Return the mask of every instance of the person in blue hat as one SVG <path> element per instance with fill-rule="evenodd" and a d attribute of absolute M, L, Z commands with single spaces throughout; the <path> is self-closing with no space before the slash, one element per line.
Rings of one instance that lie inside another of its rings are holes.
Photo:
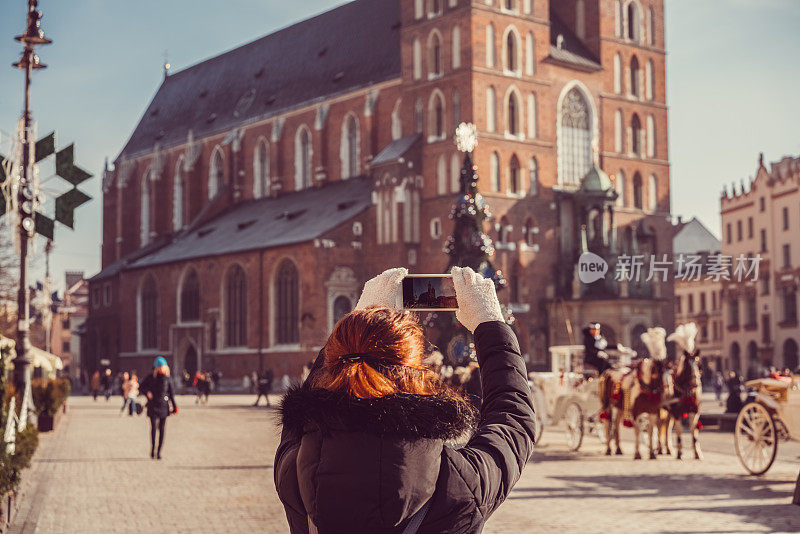
<path fill-rule="evenodd" d="M 167 361 L 164 357 L 157 357 L 154 362 L 152 374 L 147 376 L 140 386 L 140 390 L 148 399 L 146 407 L 151 426 L 151 458 L 162 459 L 161 452 L 164 440 L 166 419 L 169 415 L 178 413 L 178 408 L 175 402 L 173 386 L 170 376 L 170 371 Z M 156 438 L 158 434 L 157 447 L 156 449 Z"/>

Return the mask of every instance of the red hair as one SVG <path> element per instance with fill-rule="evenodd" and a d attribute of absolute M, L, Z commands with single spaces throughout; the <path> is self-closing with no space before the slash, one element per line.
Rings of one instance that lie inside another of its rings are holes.
<path fill-rule="evenodd" d="M 311 386 L 337 392 L 348 393 L 361 399 L 371 399 L 399 393 L 431 395 L 442 391 L 442 386 L 437 375 L 423 363 L 425 342 L 422 328 L 412 314 L 384 307 L 372 307 L 354 311 L 344 316 L 335 326 L 324 348 L 324 366 L 312 379 Z M 353 354 L 364 355 L 353 361 L 341 358 Z"/>

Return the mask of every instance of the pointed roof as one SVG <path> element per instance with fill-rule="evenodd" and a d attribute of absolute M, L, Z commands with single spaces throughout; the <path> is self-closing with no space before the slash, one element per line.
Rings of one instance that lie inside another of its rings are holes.
<path fill-rule="evenodd" d="M 190 129 L 196 138 L 226 131 L 243 124 L 282 113 L 290 109 L 331 95 L 344 93 L 401 76 L 400 29 L 400 3 L 396 0 L 356 0 L 268 35 L 165 77 L 120 155 L 130 156 L 149 151 L 158 143 L 164 148 L 186 141 Z"/>
<path fill-rule="evenodd" d="M 682 225 L 673 238 L 673 254 L 683 254 L 687 255 L 704 253 L 713 254 L 719 253 L 721 249 L 721 241 L 701 222 L 696 217 L 692 217 L 692 219 Z"/>

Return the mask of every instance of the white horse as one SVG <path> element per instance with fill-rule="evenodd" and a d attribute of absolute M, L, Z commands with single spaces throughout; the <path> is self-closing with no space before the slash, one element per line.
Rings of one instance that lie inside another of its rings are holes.
<path fill-rule="evenodd" d="M 672 375 L 672 398 L 666 399 L 665 408 L 669 415 L 664 435 L 667 446 L 667 451 L 669 455 L 669 443 L 670 429 L 674 428 L 676 436 L 677 454 L 677 459 L 682 459 L 682 423 L 685 418 L 688 422 L 692 438 L 692 445 L 695 459 L 702 459 L 702 453 L 699 446 L 700 414 L 700 403 L 702 392 L 701 373 L 699 367 L 699 350 L 696 349 L 695 340 L 698 330 L 694 322 L 686 324 L 680 324 L 667 340 L 675 342 L 682 352 Z"/>

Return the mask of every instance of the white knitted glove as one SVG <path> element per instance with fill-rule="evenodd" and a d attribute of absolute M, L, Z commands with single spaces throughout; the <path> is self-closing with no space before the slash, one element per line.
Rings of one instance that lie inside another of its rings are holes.
<path fill-rule="evenodd" d="M 470 268 L 453 267 L 451 271 L 458 303 L 458 309 L 456 313 L 456 319 L 472 333 L 481 323 L 493 321 L 504 321 L 500 304 L 496 294 L 494 282 L 475 272 Z"/>
<path fill-rule="evenodd" d="M 392 268 L 371 279 L 366 282 L 360 298 L 355 308 L 356 310 L 365 308 L 374 305 L 392 308 L 396 308 L 397 297 L 402 281 L 408 274 L 407 268 Z"/>

